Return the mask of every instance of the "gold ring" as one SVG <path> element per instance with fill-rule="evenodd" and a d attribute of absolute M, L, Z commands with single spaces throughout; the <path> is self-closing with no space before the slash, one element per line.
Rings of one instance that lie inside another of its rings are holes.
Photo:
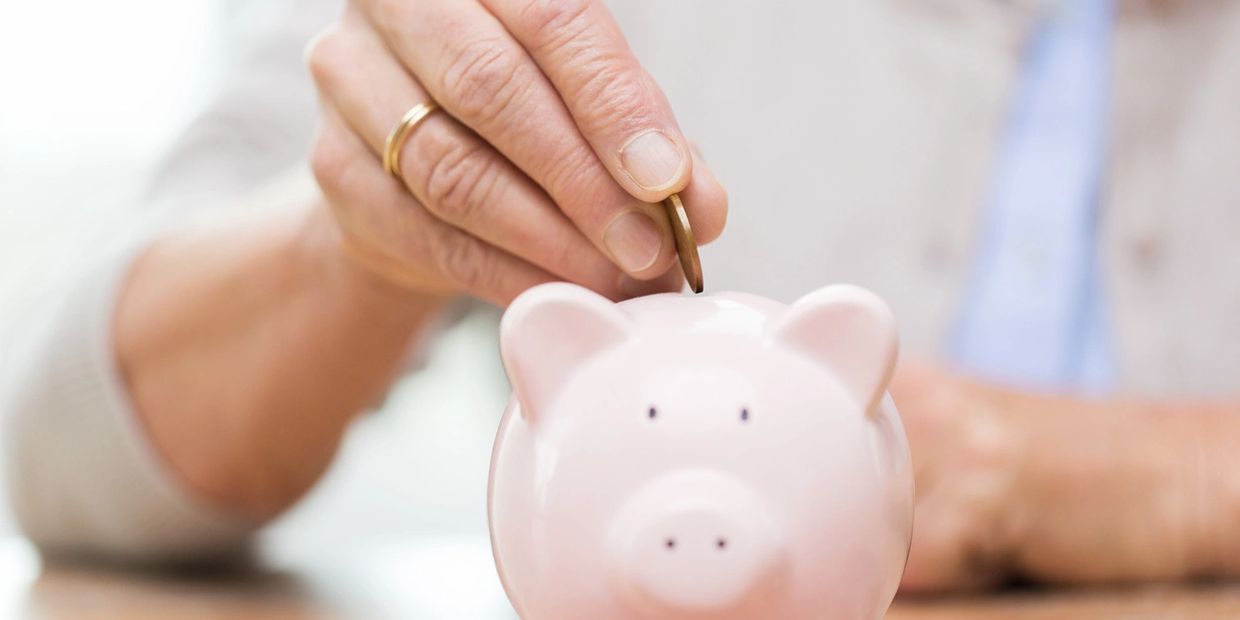
<path fill-rule="evenodd" d="M 383 165 L 386 172 L 403 181 L 400 171 L 400 163 L 401 151 L 412 132 L 422 121 L 439 107 L 435 101 L 429 100 L 412 107 L 389 134 L 386 140 L 383 155 Z"/>

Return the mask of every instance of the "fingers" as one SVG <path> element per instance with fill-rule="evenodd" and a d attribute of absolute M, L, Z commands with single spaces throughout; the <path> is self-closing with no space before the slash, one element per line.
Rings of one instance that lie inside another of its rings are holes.
<path fill-rule="evenodd" d="M 550 273 L 487 244 L 435 218 L 388 176 L 376 162 L 364 143 L 351 131 L 337 112 L 325 105 L 323 125 L 311 159 L 315 176 L 344 231 L 349 252 L 366 266 L 398 284 L 430 292 L 465 292 L 500 306 L 506 305 L 521 292 L 538 284 L 555 280 Z"/>
<path fill-rule="evenodd" d="M 673 192 L 681 192 L 700 244 L 718 238 L 726 217 L 726 193 L 700 158 L 694 156 L 687 140 L 682 135 L 668 101 L 657 84 L 634 55 L 616 21 L 601 0 L 481 0 L 523 46 L 551 82 L 575 119 L 576 125 L 609 172 L 632 196 L 658 203 Z"/>
<path fill-rule="evenodd" d="M 994 558 L 994 554 L 984 549 L 984 542 L 977 540 L 979 525 L 972 520 L 963 517 L 950 501 L 933 497 L 927 500 L 919 499 L 910 550 L 901 584 L 901 591 L 911 594 L 973 591 L 994 588 L 1010 576 Z"/>
<path fill-rule="evenodd" d="M 524 259 L 556 275 L 613 297 L 633 285 L 622 282 L 622 272 L 594 247 L 555 206 L 545 192 L 486 143 L 444 114 L 433 114 L 418 125 L 404 146 L 401 159 L 402 176 L 412 193 L 430 214 L 487 242 Z M 374 160 L 395 122 L 414 103 L 427 100 L 427 95 L 389 52 L 376 34 L 363 27 L 336 31 L 317 40 L 309 55 L 310 66 L 326 98 L 365 144 Z"/>
<path fill-rule="evenodd" d="M 474 0 L 424 0 L 417 5 L 363 0 L 370 20 L 404 64 L 445 109 L 476 132 L 542 187 L 575 225 L 617 265 L 634 276 L 649 279 L 665 272 L 674 262 L 674 245 L 663 207 L 647 202 L 659 193 L 645 193 L 645 201 L 634 197 L 615 181 L 580 130 L 552 84 L 501 22 Z M 668 188 L 684 185 L 679 179 Z"/>
<path fill-rule="evenodd" d="M 585 138 L 611 173 L 633 196 L 656 203 L 687 186 L 692 166 L 690 150 L 661 91 L 634 56 L 616 22 L 600 0 L 483 0 L 483 4 L 499 19 L 536 62 L 558 92 Z"/>
<path fill-rule="evenodd" d="M 694 174 L 687 187 L 680 193 L 698 245 L 705 245 L 717 239 L 723 232 L 726 222 L 729 202 L 726 190 L 718 181 L 709 167 L 705 165 L 699 153 L 694 149 L 693 155 L 694 163 Z"/>
<path fill-rule="evenodd" d="M 481 0 L 531 56 L 556 89 L 586 140 L 612 175 L 631 195 L 648 202 L 659 202 L 673 192 L 681 192 L 700 244 L 719 237 L 726 214 L 726 192 L 682 134 L 665 95 L 630 49 L 621 29 L 602 0 Z"/>

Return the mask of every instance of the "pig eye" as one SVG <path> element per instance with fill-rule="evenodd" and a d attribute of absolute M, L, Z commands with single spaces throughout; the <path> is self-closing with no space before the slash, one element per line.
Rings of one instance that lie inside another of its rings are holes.
<path fill-rule="evenodd" d="M 748 408 L 742 408 L 740 414 L 740 419 L 743 423 L 749 421 L 749 412 Z"/>
<path fill-rule="evenodd" d="M 650 420 L 654 420 L 657 417 L 658 413 L 656 408 L 652 406 L 648 410 L 647 415 Z"/>

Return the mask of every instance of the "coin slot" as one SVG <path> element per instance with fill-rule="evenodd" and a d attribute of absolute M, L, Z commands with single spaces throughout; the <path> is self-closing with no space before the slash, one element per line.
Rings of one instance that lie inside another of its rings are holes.
<path fill-rule="evenodd" d="M 652 406 L 648 410 L 647 415 L 650 420 L 654 420 L 657 417 L 658 413 L 656 408 Z"/>
<path fill-rule="evenodd" d="M 749 421 L 750 414 L 748 408 L 742 408 L 740 415 L 740 419 L 743 423 Z"/>

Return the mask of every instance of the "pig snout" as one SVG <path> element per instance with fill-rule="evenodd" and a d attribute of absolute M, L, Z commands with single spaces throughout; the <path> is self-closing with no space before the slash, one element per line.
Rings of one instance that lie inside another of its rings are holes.
<path fill-rule="evenodd" d="M 765 502 L 747 486 L 721 473 L 706 471 L 683 471 L 660 477 L 638 490 L 624 505 L 611 527 L 609 562 L 616 591 L 636 609 L 651 611 L 664 617 L 677 614 L 690 617 L 758 607 L 779 588 L 787 549 Z"/>

